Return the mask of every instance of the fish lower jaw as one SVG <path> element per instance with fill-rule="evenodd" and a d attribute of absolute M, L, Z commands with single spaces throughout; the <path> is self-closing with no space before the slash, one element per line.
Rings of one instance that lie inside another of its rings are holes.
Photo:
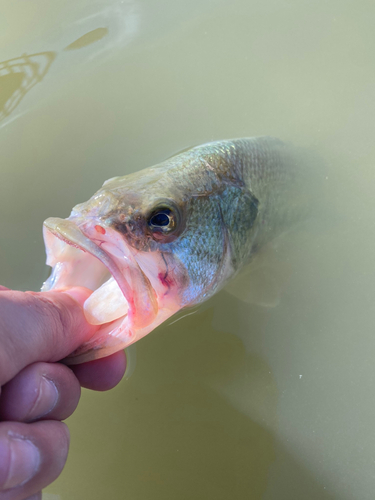
<path fill-rule="evenodd" d="M 129 325 L 128 317 L 124 316 L 111 323 L 103 324 L 90 340 L 83 344 L 62 361 L 70 365 L 74 365 L 102 358 L 110 355 L 129 346 L 137 340 L 134 330 L 131 329 Z"/>
<path fill-rule="evenodd" d="M 70 365 L 83 363 L 108 356 L 131 345 L 151 332 L 157 327 L 177 312 L 181 308 L 176 305 L 171 307 L 160 308 L 154 321 L 143 328 L 136 328 L 132 326 L 127 315 L 118 319 L 111 323 L 103 324 L 90 340 L 83 344 L 70 355 L 62 361 Z"/>

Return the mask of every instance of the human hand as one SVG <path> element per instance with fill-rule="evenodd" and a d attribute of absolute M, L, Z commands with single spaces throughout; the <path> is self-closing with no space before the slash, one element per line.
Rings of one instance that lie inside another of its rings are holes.
<path fill-rule="evenodd" d="M 73 288 L 64 292 L 48 292 L 40 293 L 12 291 L 0 286 L 0 457 L 0 500 L 41 500 L 41 489 L 56 479 L 63 469 L 67 456 L 69 444 L 69 432 L 65 424 L 60 421 L 71 415 L 78 404 L 81 386 L 100 391 L 112 388 L 120 381 L 124 373 L 126 364 L 124 351 L 118 352 L 111 356 L 69 368 L 58 362 L 91 337 L 97 327 L 88 324 L 84 317 L 81 305 L 90 293 L 84 288 Z"/>

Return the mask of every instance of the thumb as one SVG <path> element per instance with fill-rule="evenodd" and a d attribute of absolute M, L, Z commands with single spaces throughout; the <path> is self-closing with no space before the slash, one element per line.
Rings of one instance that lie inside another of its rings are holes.
<path fill-rule="evenodd" d="M 82 305 L 91 293 L 88 289 L 76 287 L 64 291 L 48 292 L 24 292 L 8 290 L 4 291 L 0 290 L 0 386 L 15 376 L 22 368 L 36 361 L 54 362 L 64 358 L 95 333 L 98 327 L 91 325 L 87 322 L 83 313 Z"/>

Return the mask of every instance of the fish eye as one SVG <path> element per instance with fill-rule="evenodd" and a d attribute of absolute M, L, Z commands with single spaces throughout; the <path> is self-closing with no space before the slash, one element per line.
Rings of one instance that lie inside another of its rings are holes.
<path fill-rule="evenodd" d="M 179 219 L 177 211 L 167 206 L 161 206 L 159 205 L 152 210 L 149 217 L 147 222 L 149 228 L 152 232 L 154 237 L 159 239 L 165 235 L 168 235 L 172 232 L 177 228 Z"/>
<path fill-rule="evenodd" d="M 169 225 L 170 221 L 170 210 L 165 210 L 156 213 L 150 218 L 149 223 L 150 226 L 161 227 L 165 227 Z"/>

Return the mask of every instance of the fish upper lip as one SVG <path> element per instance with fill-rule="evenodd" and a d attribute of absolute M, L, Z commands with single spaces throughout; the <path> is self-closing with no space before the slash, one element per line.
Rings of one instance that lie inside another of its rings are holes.
<path fill-rule="evenodd" d="M 129 320 L 132 326 L 139 328 L 145 327 L 155 319 L 158 309 L 155 292 L 150 282 L 139 267 L 131 253 L 118 237 L 114 229 L 107 231 L 107 236 L 98 238 L 96 234 L 94 239 L 101 242 L 97 245 L 93 240 L 92 235 L 88 234 L 92 228 L 92 224 L 85 223 L 79 226 L 72 220 L 51 217 L 43 223 L 47 230 L 66 243 L 92 255 L 102 262 L 117 282 L 129 305 Z"/>
<path fill-rule="evenodd" d="M 120 288 L 125 296 L 128 289 L 128 284 L 121 274 L 114 260 L 98 245 L 88 238 L 74 222 L 65 219 L 55 218 L 48 218 L 44 223 L 45 227 L 57 237 L 66 243 L 91 254 L 100 260 L 114 277 L 118 283 Z"/>

